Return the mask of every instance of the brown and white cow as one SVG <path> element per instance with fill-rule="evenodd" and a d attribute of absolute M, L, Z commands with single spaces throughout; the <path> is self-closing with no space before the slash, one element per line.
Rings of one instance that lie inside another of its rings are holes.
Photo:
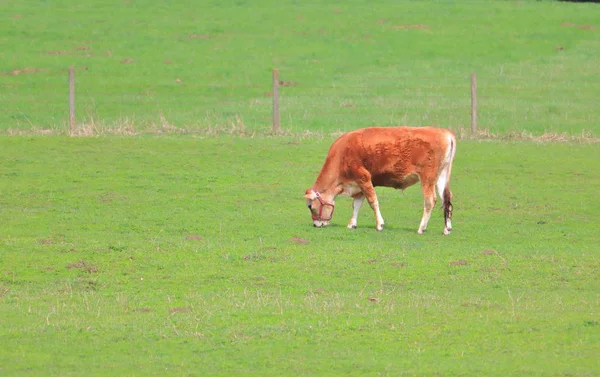
<path fill-rule="evenodd" d="M 324 164 L 313 186 L 306 190 L 305 197 L 315 227 L 327 226 L 333 215 L 335 199 L 340 194 L 353 197 L 353 213 L 347 228 L 356 228 L 358 214 L 365 197 L 375 213 L 377 231 L 383 230 L 384 220 L 380 212 L 378 200 L 374 187 L 379 186 L 390 187 L 403 190 L 420 181 L 424 198 L 424 212 L 417 233 L 421 234 L 425 231 L 436 201 L 435 188 L 443 202 L 445 226 L 443 234 L 448 235 L 452 229 L 451 223 L 452 211 L 450 184 L 451 170 L 456 148 L 456 138 L 450 130 L 430 127 L 372 127 L 353 131 L 340 136 L 331 146 Z"/>

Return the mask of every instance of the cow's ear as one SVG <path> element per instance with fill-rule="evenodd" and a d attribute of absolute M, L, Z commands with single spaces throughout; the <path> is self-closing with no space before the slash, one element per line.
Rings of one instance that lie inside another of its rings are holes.
<path fill-rule="evenodd" d="M 306 191 L 306 195 L 305 193 L 304 198 L 311 200 L 313 200 L 317 198 L 316 194 L 313 190 L 307 189 Z"/>

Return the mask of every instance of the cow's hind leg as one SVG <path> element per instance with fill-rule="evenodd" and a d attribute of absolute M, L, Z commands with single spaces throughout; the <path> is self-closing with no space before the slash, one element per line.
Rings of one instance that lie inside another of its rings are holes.
<path fill-rule="evenodd" d="M 436 196 L 433 184 L 422 182 L 422 188 L 424 199 L 424 211 L 422 219 L 419 227 L 417 233 L 422 234 L 426 230 L 431 214 L 436 202 Z"/>
<path fill-rule="evenodd" d="M 361 208 L 365 198 L 365 197 L 361 192 L 361 194 L 355 197 L 354 196 L 353 205 L 353 214 L 349 222 L 348 227 L 349 229 L 353 229 L 357 228 L 357 221 L 358 213 L 360 209 Z"/>
<path fill-rule="evenodd" d="M 449 187 L 448 176 L 448 168 L 445 168 L 440 175 L 440 176 L 436 185 L 438 193 L 443 202 L 444 220 L 444 228 L 443 235 L 449 235 L 452 228 L 451 220 L 452 216 L 452 194 Z"/>

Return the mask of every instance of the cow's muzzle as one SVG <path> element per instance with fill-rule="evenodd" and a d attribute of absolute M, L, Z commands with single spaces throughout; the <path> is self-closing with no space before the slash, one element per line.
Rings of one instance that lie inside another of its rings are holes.
<path fill-rule="evenodd" d="M 320 203 L 319 213 L 316 215 L 311 212 L 313 223 L 315 227 L 327 226 L 329 221 L 331 220 L 334 212 L 334 204 L 327 202 L 323 199 L 318 191 L 314 190 L 313 191 Z M 323 216 L 323 210 L 327 207 L 331 207 L 331 211 L 328 216 Z"/>

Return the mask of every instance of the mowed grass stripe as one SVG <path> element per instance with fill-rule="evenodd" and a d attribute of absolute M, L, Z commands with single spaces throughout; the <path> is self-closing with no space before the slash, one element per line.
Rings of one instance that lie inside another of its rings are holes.
<path fill-rule="evenodd" d="M 387 189 L 378 189 L 386 230 L 376 233 L 372 213 L 366 206 L 359 217 L 359 228 L 351 232 L 345 226 L 351 214 L 351 200 L 339 198 L 332 226 L 314 230 L 301 193 L 315 180 L 331 140 L 280 138 L 109 138 L 3 137 L 0 150 L 0 224 L 0 310 L 5 326 L 0 327 L 0 369 L 3 375 L 82 375 L 145 374 L 178 375 L 348 374 L 365 375 L 594 375 L 600 340 L 597 241 L 599 150 L 595 145 L 460 142 L 453 171 L 455 215 L 453 235 L 442 237 L 442 212 L 436 209 L 425 236 L 415 235 L 423 206 L 418 186 L 401 193 Z"/>

